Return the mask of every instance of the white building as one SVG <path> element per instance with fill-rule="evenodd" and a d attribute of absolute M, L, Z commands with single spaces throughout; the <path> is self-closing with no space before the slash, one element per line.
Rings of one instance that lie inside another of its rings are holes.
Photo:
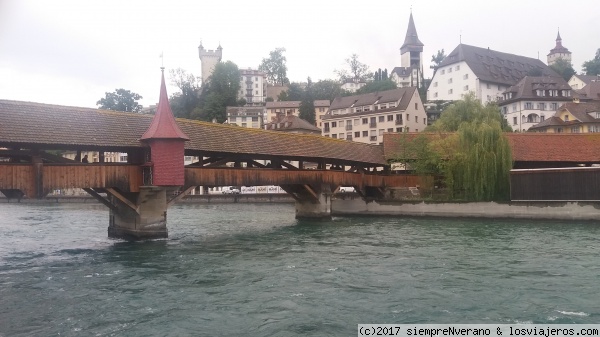
<path fill-rule="evenodd" d="M 427 116 L 416 87 L 408 87 L 367 94 L 343 97 L 338 97 L 332 101 L 329 111 L 323 118 L 322 136 L 372 144 L 379 144 L 383 142 L 383 132 L 421 132 L 427 125 Z"/>
<path fill-rule="evenodd" d="M 351 80 L 348 80 L 341 85 L 341 89 L 353 93 L 355 92 L 362 87 L 366 85 L 366 82 L 363 82 Z"/>
<path fill-rule="evenodd" d="M 263 71 L 248 69 L 240 69 L 240 91 L 238 95 L 238 99 L 246 99 L 246 105 L 253 106 L 261 106 L 265 104 L 267 95 L 267 86 L 266 75 Z"/>
<path fill-rule="evenodd" d="M 461 100 L 463 95 L 474 91 L 476 98 L 483 103 L 496 101 L 503 97 L 503 91 L 514 85 L 524 77 L 528 75 L 545 76 L 559 76 L 541 61 L 537 59 L 495 51 L 488 48 L 481 48 L 464 44 L 459 44 L 441 63 L 434 73 L 432 80 L 427 92 L 427 101 L 440 100 Z"/>
<path fill-rule="evenodd" d="M 260 129 L 264 125 L 264 121 L 266 110 L 264 107 L 251 107 L 247 106 L 245 107 L 226 107 L 227 123 L 247 128 L 256 128 Z"/>
<path fill-rule="evenodd" d="M 540 77 L 526 76 L 515 85 L 510 87 L 503 93 L 503 97 L 498 103 L 502 113 L 515 132 L 525 132 L 531 127 L 554 115 L 563 104 L 572 101 L 572 92 L 570 87 L 566 81 L 561 77 Z"/>

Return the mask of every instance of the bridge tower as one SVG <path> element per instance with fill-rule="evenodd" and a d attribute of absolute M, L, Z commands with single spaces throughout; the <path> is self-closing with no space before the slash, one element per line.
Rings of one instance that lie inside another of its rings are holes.
<path fill-rule="evenodd" d="M 120 237 L 140 239 L 151 238 L 163 238 L 168 236 L 166 224 L 166 219 L 168 203 L 167 197 L 184 185 L 184 143 L 189 139 L 178 126 L 169 105 L 164 76 L 164 68 L 161 68 L 161 83 L 158 107 L 150 125 L 140 140 L 150 148 L 150 155 L 145 165 L 146 171 L 145 186 L 140 186 L 139 194 L 128 200 L 120 199 L 113 196 L 113 204 L 117 205 L 116 209 L 111 209 L 110 220 L 108 231 L 109 237 Z"/>

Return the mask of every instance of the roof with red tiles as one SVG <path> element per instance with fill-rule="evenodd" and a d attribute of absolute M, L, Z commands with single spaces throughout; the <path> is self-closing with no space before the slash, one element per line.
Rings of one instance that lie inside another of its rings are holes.
<path fill-rule="evenodd" d="M 600 133 L 582 133 L 578 134 L 572 133 L 535 133 L 506 133 L 512 152 L 513 161 L 526 162 L 568 162 L 577 163 L 600 162 Z M 407 139 L 421 135 L 425 135 L 428 137 L 446 137 L 451 134 L 413 133 L 404 134 L 396 133 L 384 133 L 383 138 L 384 154 L 386 159 L 390 160 L 395 158 L 402 148 L 402 139 L 403 135 L 407 135 Z"/>
<path fill-rule="evenodd" d="M 166 90 L 164 75 L 164 67 L 161 74 L 161 83 L 158 107 L 150 125 L 144 134 L 142 135 L 141 140 L 160 139 L 175 139 L 190 140 L 181 130 L 177 124 L 170 107 Z"/>
<path fill-rule="evenodd" d="M 96 109 L 55 105 L 18 101 L 0 100 L 0 147 L 15 148 L 68 149 L 119 151 L 142 147 L 140 139 L 151 123 L 153 116 Z M 189 139 L 185 146 L 187 152 L 194 152 L 230 154 L 242 154 L 291 158 L 320 158 L 337 160 L 349 163 L 369 163 L 377 165 L 385 164 L 382 147 L 378 146 L 329 138 L 320 136 L 270 131 L 181 119 L 177 119 L 180 128 Z"/>

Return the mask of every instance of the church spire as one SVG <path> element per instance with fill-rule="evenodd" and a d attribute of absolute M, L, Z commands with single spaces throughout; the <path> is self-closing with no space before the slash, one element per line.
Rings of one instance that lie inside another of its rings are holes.
<path fill-rule="evenodd" d="M 402 54 L 406 51 L 417 51 L 422 52 L 424 44 L 419 40 L 413 19 L 412 10 L 411 11 L 407 30 L 405 40 L 403 44 L 400 49 Z"/>

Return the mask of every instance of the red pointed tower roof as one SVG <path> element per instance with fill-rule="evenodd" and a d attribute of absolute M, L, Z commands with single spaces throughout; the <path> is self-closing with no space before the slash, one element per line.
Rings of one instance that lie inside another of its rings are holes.
<path fill-rule="evenodd" d="M 142 135 L 141 140 L 158 139 L 178 139 L 189 140 L 188 136 L 184 134 L 177 124 L 169 104 L 164 77 L 164 68 L 161 68 L 161 82 L 159 102 L 156 112 L 150 125 L 144 134 Z"/>

